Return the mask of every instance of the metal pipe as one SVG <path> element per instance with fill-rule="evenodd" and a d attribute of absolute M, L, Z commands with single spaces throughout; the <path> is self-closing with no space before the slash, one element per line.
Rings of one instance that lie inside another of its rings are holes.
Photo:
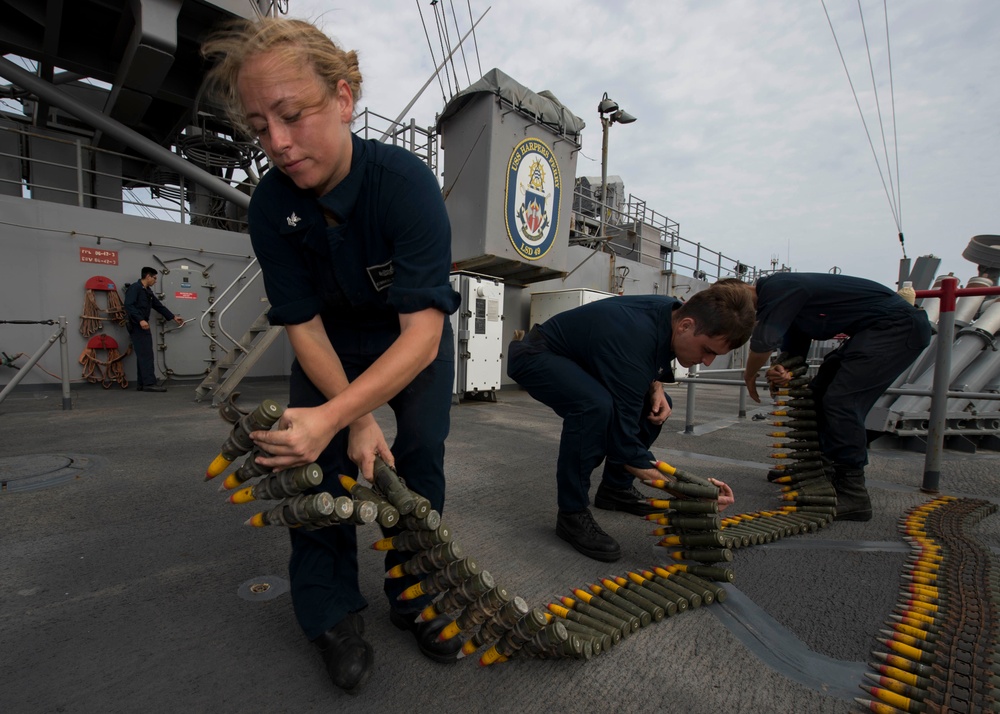
<path fill-rule="evenodd" d="M 249 207 L 250 198 L 230 185 L 122 124 L 82 104 L 47 82 L 19 67 L 7 59 L 0 57 L 0 76 L 20 87 L 29 91 L 41 99 L 66 111 L 113 138 L 123 142 L 153 161 L 163 164 L 229 201 L 244 209 Z"/>
<path fill-rule="evenodd" d="M 941 461 L 946 423 L 947 392 L 951 374 L 952 352 L 951 346 L 954 336 L 954 314 L 958 281 L 954 278 L 948 278 L 942 281 L 940 296 L 940 314 L 938 322 L 938 362 L 934 374 L 933 387 L 934 395 L 932 399 L 928 429 L 924 471 L 921 491 L 928 493 L 937 493 L 939 488 Z"/>
<path fill-rule="evenodd" d="M 936 363 L 910 384 L 914 387 L 921 388 L 936 385 L 942 370 L 949 370 L 939 378 L 945 379 L 945 393 L 947 387 L 962 370 L 966 369 L 993 340 L 993 336 L 1000 328 L 1000 303 L 995 303 L 970 326 L 963 329 L 955 340 L 954 303 L 949 318 L 951 328 L 947 336 L 941 325 L 945 310 L 944 300 L 942 296 L 941 315 L 938 324 L 937 355 Z M 932 408 L 926 397 L 902 397 L 889 408 L 893 413 L 904 414 L 912 412 L 925 412 Z M 953 290 L 950 294 L 953 299 L 957 290 L 957 279 L 950 278 L 942 282 L 942 295 L 947 284 Z M 941 360 L 941 356 L 945 351 L 948 355 L 947 367 Z M 937 390 L 934 386 L 933 391 L 937 395 Z M 996 288 L 980 288 L 983 290 Z"/>
<path fill-rule="evenodd" d="M 685 419 L 685 425 L 684 434 L 690 434 L 694 433 L 694 422 L 693 418 L 695 407 L 695 393 L 696 385 L 692 382 L 688 384 L 687 391 Z M 688 372 L 689 377 L 697 377 L 699 370 L 699 365 L 691 365 Z"/>
<path fill-rule="evenodd" d="M 61 327 L 60 336 L 60 345 L 62 393 L 62 402 L 63 410 L 72 410 L 69 375 L 69 359 L 67 335 L 67 320 L 65 316 L 59 316 L 59 323 Z"/>
<path fill-rule="evenodd" d="M 35 365 L 51 346 L 57 342 L 65 332 L 63 324 L 65 320 L 63 317 L 59 329 L 46 340 L 42 345 L 16 373 L 11 380 L 0 393 L 0 403 L 2 403 L 7 396 L 23 379 L 31 368 Z"/>

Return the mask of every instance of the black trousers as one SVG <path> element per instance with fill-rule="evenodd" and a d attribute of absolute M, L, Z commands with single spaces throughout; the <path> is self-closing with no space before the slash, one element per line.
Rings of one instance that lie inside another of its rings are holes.
<path fill-rule="evenodd" d="M 341 621 L 346 615 L 367 607 L 367 601 L 359 589 L 357 543 L 359 535 L 369 544 L 383 536 L 376 527 L 362 526 L 359 534 L 355 526 L 340 525 L 313 531 L 289 529 L 292 551 L 289 566 L 292 600 L 296 617 L 306 636 L 312 640 Z M 388 403 L 396 418 L 396 436 L 391 445 L 398 473 L 411 490 L 428 498 L 434 509 L 443 514 L 445 491 L 443 463 L 454 377 L 453 358 L 449 349 L 423 371 L 401 392 Z M 336 435 L 317 461 L 324 473 L 324 481 L 315 491 L 328 491 L 335 496 L 347 495 L 337 478 L 341 473 L 358 479 L 358 469 L 347 455 L 348 429 Z M 358 339 L 356 351 L 337 351 L 348 377 L 352 382 L 379 357 L 383 350 L 372 340 L 367 351 L 364 339 Z M 290 407 L 319 406 L 327 401 L 295 362 L 292 369 L 290 384 Z M 390 606 L 405 612 L 415 611 L 427 606 L 430 598 L 399 603 L 397 596 L 420 578 L 409 576 L 384 581 L 384 591 Z M 386 553 L 385 570 L 411 558 L 413 554 L 392 550 Z M 392 535 L 396 529 L 384 529 L 384 536 Z M 452 333 L 446 322 L 446 340 Z"/>
<path fill-rule="evenodd" d="M 129 332 L 136 359 L 137 381 L 137 386 L 151 386 L 156 384 L 152 335 L 152 330 L 143 330 L 140 326 Z"/>
<path fill-rule="evenodd" d="M 861 468 L 868 463 L 865 419 L 877 400 L 900 374 L 917 358 L 930 341 L 930 327 L 924 312 L 905 312 L 897 319 L 889 320 L 859 332 L 826 356 L 811 385 L 817 405 L 820 451 L 833 462 L 853 468 Z"/>
<path fill-rule="evenodd" d="M 525 340 L 512 342 L 508 350 L 508 374 L 535 399 L 553 409 L 563 420 L 556 470 L 558 508 L 566 512 L 578 512 L 590 506 L 589 492 L 593 470 L 605 460 L 615 411 L 613 396 L 604 385 L 569 358 L 552 353 L 546 348 L 541 336 L 531 332 Z M 640 440 L 648 449 L 660 434 L 662 425 L 652 424 L 646 417 L 651 409 L 647 394 L 636 429 Z M 628 488 L 635 478 L 626 471 L 623 464 L 606 463 L 602 478 L 612 488 Z"/>

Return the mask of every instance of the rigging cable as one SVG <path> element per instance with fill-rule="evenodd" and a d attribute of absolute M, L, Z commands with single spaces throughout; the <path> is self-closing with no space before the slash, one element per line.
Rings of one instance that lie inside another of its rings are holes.
<path fill-rule="evenodd" d="M 467 78 L 467 86 L 472 83 L 469 71 L 468 64 L 463 45 L 458 45 L 462 56 L 462 60 Z M 455 9 L 453 0 L 449 0 L 449 2 L 456 30 L 456 37 L 461 37 L 461 32 L 457 16 Z"/>
<path fill-rule="evenodd" d="M 473 33 L 474 49 L 475 49 L 477 65 L 480 77 L 483 75 L 479 53 L 478 46 L 478 41 L 475 33 Z M 473 22 L 473 16 L 471 8 L 471 0 L 467 0 L 467 5 L 469 13 L 470 19 L 470 24 L 474 23 Z"/>
<path fill-rule="evenodd" d="M 449 100 L 454 96 L 451 85 L 451 78 L 447 70 L 447 60 L 449 53 L 445 46 L 444 35 L 442 31 L 440 15 L 438 11 L 438 5 L 437 0 L 432 0 L 431 4 L 434 9 L 434 17 L 441 47 L 442 54 L 445 64 L 445 69 L 444 74 L 448 87 Z"/>
<path fill-rule="evenodd" d="M 414 0 L 417 6 L 423 28 L 428 45 L 432 60 L 432 64 L 435 66 L 438 64 L 434 54 L 433 48 L 425 22 L 420 7 L 420 0 Z M 438 73 L 437 77 L 441 92 L 443 103 L 447 103 L 447 99 L 443 83 Z"/>
<path fill-rule="evenodd" d="M 896 207 L 888 188 L 876 150 L 859 101 L 857 92 L 855 88 L 841 47 L 834 28 L 826 5 L 825 0 L 821 0 L 822 5 L 832 34 L 846 73 L 850 87 L 864 127 L 883 187 L 898 233 L 901 245 L 903 247 L 903 235 L 900 223 L 900 218 L 897 214 Z M 886 171 L 890 172 L 890 168 L 887 164 Z M 898 173 L 898 157 L 897 159 L 897 175 Z M 892 119 L 895 121 L 895 114 Z M 879 112 L 880 120 L 881 122 L 881 115 Z M 867 44 L 867 34 L 866 37 L 866 46 Z"/>

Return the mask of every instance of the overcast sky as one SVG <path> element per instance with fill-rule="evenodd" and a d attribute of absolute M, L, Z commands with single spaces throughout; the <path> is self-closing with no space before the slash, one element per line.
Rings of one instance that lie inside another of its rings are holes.
<path fill-rule="evenodd" d="M 576 175 L 600 176 L 601 128 L 596 108 L 605 91 L 639 121 L 611 127 L 608 172 L 622 177 L 627 191 L 680 224 L 680 236 L 752 265 L 767 267 L 774 258 L 798 271 L 840 270 L 894 286 L 902 253 L 887 191 L 895 197 L 908 257 L 933 254 L 942 258 L 941 272 L 954 272 L 964 284 L 976 267 L 960 256 L 973 234 L 1000 234 L 1000 3 L 995 0 L 888 0 L 888 43 L 883 2 L 859 0 L 825 0 L 875 148 L 874 156 L 821 0 L 493 0 L 471 0 L 473 18 L 490 9 L 476 31 L 478 57 L 470 39 L 456 67 L 463 88 L 494 66 L 536 92 L 547 89 L 587 123 Z M 363 106 L 390 118 L 398 115 L 432 73 L 434 65 L 421 22 L 421 10 L 439 62 L 442 56 L 430 0 L 289 0 L 289 16 L 313 20 L 342 45 L 359 52 L 364 81 Z M 420 124 L 431 125 L 443 105 L 441 88 L 435 81 L 410 113 Z M 463 33 L 470 25 L 470 0 L 440 0 L 455 42 L 453 7 Z M 877 85 L 881 125 L 871 76 Z"/>

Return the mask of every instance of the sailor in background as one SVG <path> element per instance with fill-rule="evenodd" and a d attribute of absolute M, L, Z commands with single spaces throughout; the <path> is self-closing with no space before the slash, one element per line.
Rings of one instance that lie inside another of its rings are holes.
<path fill-rule="evenodd" d="M 644 515 L 654 511 L 633 484 L 634 478 L 647 481 L 664 478 L 652 465 L 654 458 L 649 449 L 671 411 L 670 401 L 663 389 L 663 382 L 673 382 L 672 362 L 675 358 L 682 367 L 710 363 L 717 357 L 745 343 L 754 324 L 753 298 L 740 286 L 714 286 L 695 294 L 685 303 L 670 297 L 653 295 L 612 297 L 563 312 L 532 328 L 524 339 L 510 343 L 507 373 L 534 398 L 552 408 L 564 420 L 556 468 L 558 503 L 556 534 L 589 558 L 610 562 L 621 558 L 621 545 L 599 526 L 589 509 L 591 472 L 604 461 L 603 477 L 594 499 L 595 507 Z M 733 502 L 732 490 L 723 482 L 713 481 L 721 490 L 720 509 Z"/>
<path fill-rule="evenodd" d="M 443 464 L 454 372 L 452 333 L 447 315 L 459 308 L 460 296 L 449 285 L 451 230 L 439 187 L 430 169 L 406 149 L 358 138 L 350 129 L 362 82 L 356 52 L 343 50 L 312 24 L 282 17 L 236 22 L 204 43 L 202 52 L 216 62 L 211 74 L 234 118 L 255 136 L 273 165 L 253 192 L 249 213 L 251 241 L 263 271 L 271 324 L 284 324 L 296 357 L 290 377 L 290 406 L 274 429 L 250 434 L 260 448 L 272 455 L 258 462 L 278 470 L 317 461 L 326 477 L 318 489 L 346 496 L 337 475 L 372 477 L 375 455 L 398 467 L 409 488 L 429 499 L 433 508 L 443 513 L 445 486 Z M 373 649 L 365 638 L 361 612 L 368 604 L 359 587 L 356 533 L 354 527 L 336 526 L 317 530 L 291 529 L 290 579 L 294 612 L 307 638 L 318 646 L 333 684 L 351 693 L 357 692 L 373 670 Z M 461 638 L 439 643 L 436 636 L 445 622 L 414 623 L 416 613 L 429 603 L 414 599 L 401 606 L 396 596 L 418 580 L 411 576 L 384 581 L 391 623 L 413 634 L 422 653 L 437 662 L 454 662 Z M 396 416 L 396 436 L 391 451 L 372 411 L 387 403 Z M 387 570 L 407 559 L 394 549 L 386 553 Z"/>
<path fill-rule="evenodd" d="M 909 366 L 930 342 L 931 328 L 926 316 L 889 288 L 866 279 L 838 274 L 812 273 L 776 273 L 757 280 L 756 286 L 746 286 L 755 293 L 757 324 L 750 339 L 750 353 L 744 377 L 751 398 L 760 401 L 755 384 L 757 375 L 775 349 L 806 359 L 812 340 L 827 340 L 844 333 L 850 338 L 826 356 L 810 385 L 816 405 L 820 450 L 833 469 L 832 481 L 837 494 L 837 520 L 867 521 L 873 516 L 863 470 L 868 461 L 865 419 L 871 408 L 893 381 Z M 782 366 L 772 366 L 765 374 L 771 388 L 787 385 L 791 376 Z"/>
<path fill-rule="evenodd" d="M 141 272 L 141 279 L 128 287 L 124 300 L 124 306 L 128 316 L 127 327 L 136 357 L 137 377 L 137 387 L 138 391 L 165 392 L 166 388 L 157 384 L 155 374 L 154 354 L 149 319 L 153 308 L 168 320 L 172 320 L 180 326 L 184 324 L 183 319 L 166 308 L 153 292 L 151 287 L 156 284 L 158 271 L 151 267 L 142 267 Z"/>

